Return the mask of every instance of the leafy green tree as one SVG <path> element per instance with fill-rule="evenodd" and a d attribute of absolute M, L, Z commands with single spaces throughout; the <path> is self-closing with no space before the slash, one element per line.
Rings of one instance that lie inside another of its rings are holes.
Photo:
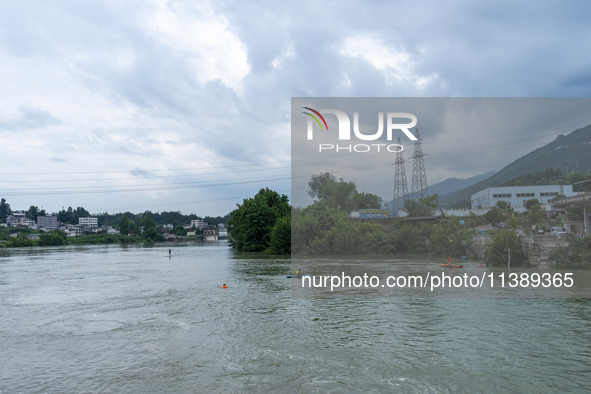
<path fill-rule="evenodd" d="M 404 202 L 404 209 L 410 217 L 431 216 L 434 214 L 435 209 L 437 209 L 438 205 L 439 198 L 436 193 L 432 195 L 418 200 L 406 199 Z"/>
<path fill-rule="evenodd" d="M 252 198 L 244 199 L 243 204 L 237 204 L 237 209 L 231 212 L 231 219 L 228 221 L 230 238 L 229 245 L 241 251 L 263 251 L 269 248 L 271 240 L 271 232 L 278 219 L 290 214 L 290 209 L 287 195 L 280 195 L 274 191 L 266 188 L 261 190 Z"/>
<path fill-rule="evenodd" d="M 511 249 L 511 266 L 521 266 L 525 265 L 527 261 L 522 249 L 522 242 L 520 237 L 516 234 L 514 230 L 508 229 L 497 231 L 492 237 L 492 240 L 485 252 L 485 261 L 487 265 L 494 266 L 508 266 L 508 253 L 506 249 Z"/>
<path fill-rule="evenodd" d="M 524 205 L 528 210 L 532 211 L 540 208 L 540 204 L 539 200 L 535 199 L 530 199 L 526 201 Z"/>
<path fill-rule="evenodd" d="M 11 213 L 10 204 L 7 203 L 5 198 L 0 199 L 0 220 L 1 222 L 5 222 L 7 218 Z"/>
<path fill-rule="evenodd" d="M 591 238 L 575 238 L 572 234 L 568 234 L 567 237 L 569 245 L 570 246 L 560 249 L 560 257 L 558 266 L 564 268 L 576 268 L 587 269 L 591 268 Z"/>
<path fill-rule="evenodd" d="M 319 229 L 324 231 L 329 229 L 335 226 L 337 220 L 342 214 L 337 210 L 329 207 L 326 203 L 322 202 L 317 202 L 305 208 L 302 212 L 305 216 L 311 216 L 317 219 Z"/>
<path fill-rule="evenodd" d="M 380 209 L 382 206 L 382 198 L 374 194 L 354 191 L 349 198 L 349 207 L 348 211 L 360 209 Z"/>
<path fill-rule="evenodd" d="M 514 211 L 514 209 L 512 207 L 510 202 L 500 200 L 496 202 L 495 206 L 502 211 L 510 212 L 513 213 Z"/>
<path fill-rule="evenodd" d="M 395 233 L 396 246 L 397 250 L 409 253 L 415 252 L 419 247 L 421 243 L 421 230 L 413 225 L 409 223 L 404 223 Z"/>
<path fill-rule="evenodd" d="M 67 240 L 67 236 L 65 232 L 63 230 L 57 229 L 52 231 L 54 232 L 64 239 L 65 240 Z"/>
<path fill-rule="evenodd" d="M 366 231 L 363 244 L 364 248 L 364 253 L 368 253 L 391 254 L 396 252 L 396 242 L 395 233 L 387 233 L 382 228 L 377 225 L 365 224 L 364 228 Z"/>
<path fill-rule="evenodd" d="M 303 209 L 294 209 L 291 216 L 292 238 L 292 244 L 291 248 L 292 254 L 300 255 L 321 254 L 334 254 L 363 253 L 362 244 L 365 239 L 357 228 L 361 223 L 352 219 L 336 209 L 329 207 L 324 201 L 314 203 L 314 204 Z M 348 242 L 352 244 L 343 247 L 340 245 Z"/>
<path fill-rule="evenodd" d="M 446 255 L 450 256 L 457 255 L 461 256 L 465 254 L 467 247 L 472 243 L 472 232 L 464 226 L 460 225 L 458 220 L 449 220 L 436 225 L 434 230 L 429 237 L 429 244 L 431 253 L 438 255 Z"/>
<path fill-rule="evenodd" d="M 155 228 L 155 223 L 151 215 L 146 215 L 142 220 L 142 224 L 144 228 L 144 231 L 146 231 L 150 228 L 156 229 Z"/>
<path fill-rule="evenodd" d="M 527 215 L 528 219 L 530 225 L 535 225 L 539 224 L 544 215 L 544 212 L 541 207 L 540 202 L 536 199 L 531 199 L 526 201 L 524 205 L 526 209 L 528 209 Z"/>
<path fill-rule="evenodd" d="M 484 218 L 481 216 L 477 215 L 472 212 L 470 212 L 467 225 L 472 228 L 482 225 L 484 222 Z"/>
<path fill-rule="evenodd" d="M 322 255 L 326 254 L 339 255 L 365 254 L 372 253 L 376 254 L 391 253 L 395 251 L 395 241 L 393 233 L 386 233 L 380 225 L 360 221 L 338 212 L 330 214 L 334 225 L 328 229 L 320 230 L 318 217 L 304 210 L 292 213 L 292 254 L 311 255 Z M 323 205 L 323 209 L 330 209 Z"/>
<path fill-rule="evenodd" d="M 322 200 L 330 207 L 335 209 L 347 211 L 350 206 L 349 201 L 350 196 L 356 191 L 356 185 L 352 182 L 345 182 L 341 180 L 340 182 L 328 182 L 323 185 L 321 190 L 322 194 Z"/>
<path fill-rule="evenodd" d="M 141 216 L 137 216 L 134 222 L 134 233 L 137 235 L 141 235 L 142 230 L 141 232 L 142 221 Z"/>
<path fill-rule="evenodd" d="M 74 210 L 71 206 L 67 208 L 69 209 L 60 211 L 57 215 L 58 221 L 71 224 L 79 224 L 79 217 L 87 217 L 91 215 L 87 210 L 82 207 L 78 207 Z"/>
<path fill-rule="evenodd" d="M 120 233 L 123 235 L 128 235 L 130 230 L 129 221 L 127 217 L 128 216 L 124 216 L 121 221 L 119 227 Z"/>
<path fill-rule="evenodd" d="M 371 208 L 379 209 L 382 205 L 382 200 L 379 196 L 370 193 L 358 192 L 353 182 L 346 182 L 341 178 L 338 182 L 332 174 L 327 172 L 312 176 L 308 184 L 310 188 L 308 194 L 327 204 L 331 208 L 347 212 L 358 209 Z"/>
<path fill-rule="evenodd" d="M 27 217 L 31 220 L 36 221 L 38 215 L 39 209 L 37 206 L 33 206 L 32 204 L 27 212 Z"/>
<path fill-rule="evenodd" d="M 11 237 L 11 238 L 9 246 L 12 247 L 24 247 L 33 246 L 33 241 L 27 239 L 23 237 L 24 238 L 18 237 Z"/>
<path fill-rule="evenodd" d="M 162 242 L 165 240 L 163 235 L 158 233 L 155 228 L 155 226 L 151 226 L 149 227 L 144 227 L 144 231 L 142 235 L 144 239 L 145 239 L 149 242 Z"/>
<path fill-rule="evenodd" d="M 365 233 L 363 230 L 364 226 L 351 223 L 352 219 L 343 215 L 339 215 L 335 226 L 328 231 L 323 238 L 324 244 L 315 245 L 316 240 L 310 243 L 313 250 L 318 247 L 327 248 L 329 253 L 334 254 L 348 255 L 362 253 L 364 253 L 363 244 Z"/>
<path fill-rule="evenodd" d="M 567 175 L 567 184 L 572 184 L 586 180 L 587 178 L 584 174 L 578 173 L 572 173 Z"/>
<path fill-rule="evenodd" d="M 316 203 L 303 210 L 298 208 L 292 211 L 290 220 L 292 228 L 291 239 L 292 243 L 291 248 L 292 253 L 297 255 L 304 254 L 308 251 L 310 242 L 320 237 L 336 223 L 336 216 L 334 219 L 326 205 L 322 205 L 323 209 L 319 209 L 319 205 L 323 203 Z"/>
<path fill-rule="evenodd" d="M 270 250 L 272 253 L 279 254 L 289 254 L 291 251 L 291 214 L 282 217 L 278 219 L 273 228 L 271 233 Z"/>
<path fill-rule="evenodd" d="M 496 207 L 492 207 L 485 215 L 485 220 L 493 226 L 495 226 L 502 221 L 502 215 L 500 210 Z"/>
<path fill-rule="evenodd" d="M 559 169 L 554 170 L 551 166 L 542 171 L 540 171 L 534 174 L 530 172 L 525 175 L 516 177 L 500 186 L 533 186 L 538 185 L 561 184 L 565 184 L 565 178 L 563 172 Z"/>
<path fill-rule="evenodd" d="M 313 198 L 317 198 L 321 201 L 324 197 L 322 192 L 322 188 L 326 183 L 331 182 L 335 182 L 338 180 L 330 172 L 325 172 L 320 174 L 312 176 L 308 183 L 309 189 L 308 194 Z"/>
<path fill-rule="evenodd" d="M 66 244 L 66 240 L 57 233 L 51 233 L 49 234 L 45 234 L 41 235 L 39 242 L 40 247 L 41 246 L 57 246 Z"/>

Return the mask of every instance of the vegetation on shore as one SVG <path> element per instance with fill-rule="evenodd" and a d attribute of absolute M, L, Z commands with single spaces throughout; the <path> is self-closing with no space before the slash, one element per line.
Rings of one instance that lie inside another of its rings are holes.
<path fill-rule="evenodd" d="M 129 231 L 134 232 L 134 225 L 140 226 L 144 218 L 151 217 L 157 227 L 160 225 L 171 224 L 176 225 L 190 222 L 191 220 L 202 219 L 210 225 L 226 224 L 229 218 L 229 214 L 222 217 L 212 217 L 208 216 L 202 217 L 192 213 L 188 215 L 184 215 L 180 212 L 166 212 L 168 211 L 154 213 L 148 210 L 142 213 L 135 214 L 128 212 L 113 214 L 104 213 L 92 214 L 83 207 L 79 207 L 75 208 L 69 207 L 58 212 L 50 213 L 33 205 L 25 212 L 27 218 L 36 222 L 38 216 L 44 216 L 49 215 L 56 216 L 58 221 L 67 224 L 78 225 L 80 217 L 97 217 L 99 226 L 107 225 L 116 228 L 120 228 L 122 222 L 128 221 Z M 5 198 L 0 198 L 0 223 L 5 222 L 7 218 L 12 212 L 10 205 Z"/>
<path fill-rule="evenodd" d="M 521 239 L 513 229 L 502 229 L 492 235 L 492 241 L 488 246 L 485 252 L 485 261 L 487 265 L 494 266 L 507 266 L 508 260 L 508 248 L 511 252 L 511 266 L 523 266 L 527 265 L 527 260 L 523 252 Z"/>
<path fill-rule="evenodd" d="M 0 229 L 0 247 L 18 247 L 41 246 L 55 246 L 71 244 L 79 245 L 92 244 L 111 244 L 118 243 L 123 244 L 145 242 L 162 242 L 165 240 L 163 235 L 156 230 L 156 226 L 152 218 L 148 215 L 139 223 L 133 225 L 138 229 L 143 225 L 144 231 L 136 230 L 139 235 L 135 236 L 129 236 L 127 231 L 121 234 L 104 234 L 89 235 L 78 237 L 67 237 L 65 232 L 59 229 L 40 233 L 36 230 L 24 228 L 4 228 Z M 27 239 L 32 234 L 38 234 L 40 239 Z M 16 236 L 10 236 L 15 233 L 19 234 Z"/>
<path fill-rule="evenodd" d="M 591 238 L 585 238 L 583 239 L 574 237 L 572 234 L 568 234 L 567 239 L 569 243 L 569 247 L 560 248 L 560 250 L 551 257 L 555 257 L 557 267 L 562 268 L 574 268 L 591 269 Z"/>
<path fill-rule="evenodd" d="M 56 230 L 41 233 L 38 240 L 27 239 L 27 236 L 34 233 L 39 234 L 33 230 L 25 229 L 14 229 L 0 229 L 0 247 L 21 247 L 44 246 L 57 246 L 71 244 L 79 245 L 92 244 L 111 244 L 118 243 L 122 244 L 144 242 L 149 241 L 142 237 L 131 237 L 126 235 L 112 234 L 107 234 L 89 235 L 82 237 L 66 237 L 66 234 L 60 230 Z M 18 232 L 20 236 L 12 237 L 8 234 Z"/>
<path fill-rule="evenodd" d="M 414 253 L 424 254 L 429 253 L 436 256 L 464 256 L 467 247 L 470 243 L 473 232 L 457 220 L 444 220 L 437 224 L 422 223 L 420 226 L 398 219 L 368 221 L 351 218 L 349 214 L 327 206 L 324 202 L 319 201 L 303 209 L 295 209 L 292 213 L 292 252 L 297 255 L 328 255 L 373 254 Z M 428 214 L 428 199 L 421 199 L 417 206 Z"/>
<path fill-rule="evenodd" d="M 229 245 L 237 250 L 247 252 L 267 252 L 277 254 L 289 254 L 291 250 L 291 207 L 287 196 L 266 188 L 261 190 L 252 198 L 243 199 L 243 204 L 237 204 L 237 208 L 231 212 L 231 218 L 228 223 L 228 229 L 230 238 Z"/>

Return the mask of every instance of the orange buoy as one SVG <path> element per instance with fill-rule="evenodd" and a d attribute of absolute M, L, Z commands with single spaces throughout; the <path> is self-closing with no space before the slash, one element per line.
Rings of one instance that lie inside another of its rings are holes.
<path fill-rule="evenodd" d="M 223 284 L 223 287 L 224 289 L 227 288 L 226 284 Z"/>

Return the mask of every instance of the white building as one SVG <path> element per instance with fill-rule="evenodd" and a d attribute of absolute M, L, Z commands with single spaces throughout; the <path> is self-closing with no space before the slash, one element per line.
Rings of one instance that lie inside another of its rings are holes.
<path fill-rule="evenodd" d="M 79 220 L 79 225 L 81 225 L 87 227 L 98 227 L 98 219 L 95 217 L 80 217 Z"/>
<path fill-rule="evenodd" d="M 7 216 L 7 226 L 10 227 L 15 227 L 19 226 L 26 227 L 29 225 L 22 225 L 23 221 L 29 220 L 26 217 L 26 213 L 22 212 L 13 212 L 13 213 Z"/>
<path fill-rule="evenodd" d="M 217 226 L 211 225 L 209 225 L 204 228 L 203 233 L 203 239 L 209 241 L 218 241 L 219 237 L 219 232 Z"/>
<path fill-rule="evenodd" d="M 80 225 L 75 225 L 67 224 L 60 227 L 65 233 L 67 237 L 81 236 L 85 235 L 85 231 L 84 227 Z"/>
<path fill-rule="evenodd" d="M 200 229 L 202 229 L 208 224 L 203 221 L 205 220 L 199 219 L 194 219 L 196 220 L 191 220 L 191 227 L 194 227 Z"/>
<path fill-rule="evenodd" d="M 487 210 L 496 205 L 497 201 L 505 201 L 511 204 L 512 207 L 517 210 L 525 210 L 525 202 L 531 199 L 537 199 L 540 203 L 543 209 L 549 210 L 551 207 L 550 201 L 561 194 L 570 197 L 576 195 L 573 191 L 573 185 L 544 185 L 540 186 L 520 186 L 498 187 L 493 187 L 482 190 L 476 193 L 471 195 L 471 209 L 485 209 Z"/>

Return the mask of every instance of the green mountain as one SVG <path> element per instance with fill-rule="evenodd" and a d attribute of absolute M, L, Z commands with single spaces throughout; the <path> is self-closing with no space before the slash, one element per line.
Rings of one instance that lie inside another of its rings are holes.
<path fill-rule="evenodd" d="M 469 207 L 469 201 L 472 194 L 489 187 L 497 187 L 513 179 L 526 174 L 542 171 L 549 167 L 560 169 L 565 173 L 576 172 L 578 167 L 580 172 L 585 173 L 591 168 L 591 124 L 583 128 L 574 131 L 567 135 L 560 135 L 552 142 L 524 156 L 503 168 L 490 177 L 466 188 L 441 197 L 448 202 L 448 206 L 457 208 L 464 207 Z"/>

